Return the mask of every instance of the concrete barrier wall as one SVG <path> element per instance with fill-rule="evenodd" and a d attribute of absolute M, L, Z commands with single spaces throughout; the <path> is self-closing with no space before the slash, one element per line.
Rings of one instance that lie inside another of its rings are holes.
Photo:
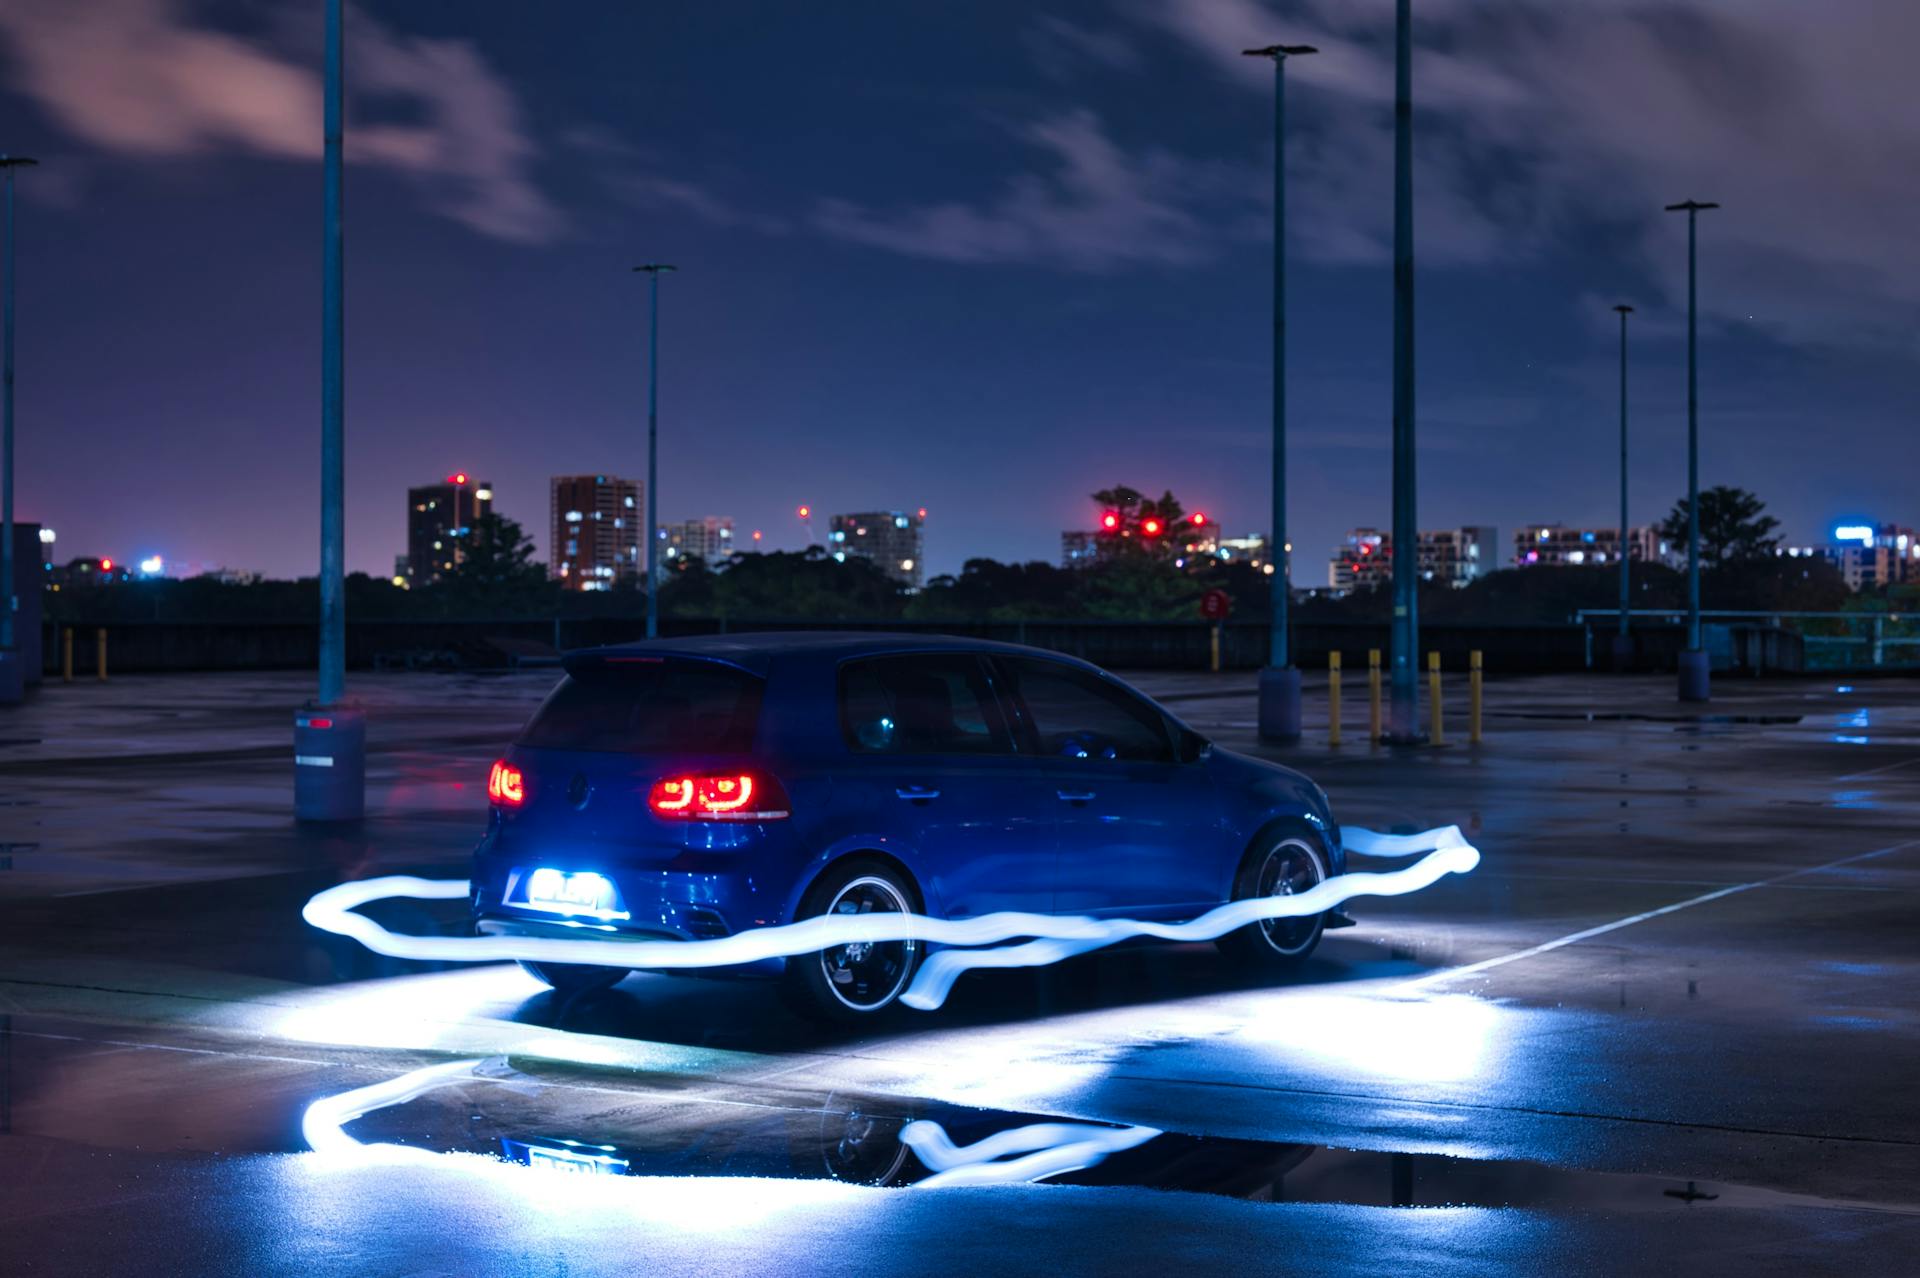
<path fill-rule="evenodd" d="M 1207 669 L 1210 657 L 1210 627 L 1204 623 L 1062 622 L 1058 621 L 838 624 L 667 619 L 662 629 L 669 637 L 730 631 L 824 629 L 962 635 L 1026 644 L 1061 651 L 1116 669 Z M 352 668 L 465 668 L 509 665 L 515 657 L 636 640 L 645 632 L 641 619 L 586 619 L 582 620 L 355 622 L 347 627 L 348 664 Z M 224 623 L 152 622 L 108 626 L 110 672 L 313 669 L 317 662 L 317 631 L 311 623 L 246 622 Z M 1512 673 L 1580 670 L 1586 662 L 1584 629 L 1571 625 L 1427 626 L 1421 632 L 1422 652 L 1439 651 L 1446 670 L 1465 670 L 1470 649 L 1483 650 L 1489 672 Z M 1305 624 L 1294 628 L 1295 661 L 1306 668 L 1324 668 L 1329 651 L 1341 650 L 1348 670 L 1365 669 L 1367 649 L 1388 647 L 1386 626 Z M 1221 653 L 1226 668 L 1250 670 L 1265 664 L 1269 632 L 1264 623 L 1227 624 Z M 96 625 L 74 624 L 76 674 L 93 675 Z M 58 675 L 60 626 L 48 625 L 44 635 L 45 671 Z"/>

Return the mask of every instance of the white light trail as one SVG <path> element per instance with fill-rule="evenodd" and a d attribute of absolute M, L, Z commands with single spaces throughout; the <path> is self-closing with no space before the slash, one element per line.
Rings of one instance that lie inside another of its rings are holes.
<path fill-rule="evenodd" d="M 599 931 L 579 939 L 523 936 L 428 937 L 397 934 L 353 910 L 370 902 L 397 897 L 432 900 L 465 899 L 469 882 L 393 876 L 350 882 L 317 893 L 302 910 L 303 918 L 315 928 L 352 938 L 379 954 L 410 960 L 469 962 L 527 961 L 658 970 L 727 967 L 816 952 L 846 944 L 915 940 L 954 948 L 931 953 L 899 1001 L 926 1011 L 941 1006 L 958 975 L 969 969 L 1038 966 L 1139 936 L 1184 943 L 1211 940 L 1254 922 L 1322 914 L 1357 896 L 1396 896 L 1422 890 L 1449 873 L 1469 873 L 1481 856 L 1454 825 L 1400 837 L 1355 828 L 1344 831 L 1343 843 L 1356 854 L 1393 857 L 1426 851 L 1419 861 L 1393 872 L 1351 872 L 1325 880 L 1303 893 L 1232 901 L 1183 924 L 1005 911 L 956 921 L 906 913 L 830 915 L 703 940 L 628 939 Z M 1024 944 L 1002 947 L 1001 942 L 1025 938 Z"/>

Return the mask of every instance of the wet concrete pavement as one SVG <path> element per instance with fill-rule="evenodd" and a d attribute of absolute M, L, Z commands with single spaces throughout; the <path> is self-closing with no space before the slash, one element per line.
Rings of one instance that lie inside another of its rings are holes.
<path fill-rule="evenodd" d="M 1920 1248 L 1920 1016 L 1920 688 L 1908 681 L 1722 684 L 1702 714 L 1681 711 L 1665 678 L 1491 681 L 1486 743 L 1407 752 L 1325 747 L 1322 723 L 1286 758 L 1326 786 L 1343 821 L 1385 829 L 1459 822 L 1487 856 L 1479 870 L 1408 898 L 1354 902 L 1361 926 L 1329 935 L 1307 972 L 1280 986 L 1236 981 L 1206 946 L 1102 953 L 1043 971 L 969 975 L 946 1007 L 849 1038 L 792 1020 L 765 986 L 636 975 L 611 992 L 567 1001 L 506 966 L 439 970 L 380 958 L 298 922 L 304 897 L 339 878 L 398 871 L 459 878 L 484 807 L 484 769 L 552 677 L 389 675 L 355 681 L 371 712 L 370 808 L 363 832 L 324 836 L 291 827 L 287 718 L 305 683 L 280 676 L 161 677 L 47 688 L 0 725 L 0 999 L 0 1270 L 30 1273 L 576 1273 L 640 1267 L 662 1272 L 1107 1271 L 1222 1262 L 1257 1272 L 1605 1272 L 1685 1265 L 1709 1272 L 1910 1272 Z M 912 1187 L 928 1170 L 899 1143 L 910 1120 L 938 1121 L 959 1143 L 1041 1122 L 1165 1132 L 1059 1184 L 968 1189 Z M 450 1152 L 420 1162 L 307 1154 L 301 1116 L 312 1101 L 462 1058 L 493 1063 L 473 1077 L 348 1123 L 353 1139 Z M 1251 678 L 1176 674 L 1138 681 L 1224 745 L 1251 746 Z M 418 903 L 374 908 L 391 927 L 453 929 L 459 910 Z M 626 1174 L 554 1182 L 578 1150 L 596 1150 Z"/>

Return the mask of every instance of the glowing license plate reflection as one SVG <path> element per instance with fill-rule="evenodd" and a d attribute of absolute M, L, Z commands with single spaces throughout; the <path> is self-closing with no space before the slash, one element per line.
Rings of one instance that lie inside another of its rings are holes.
<path fill-rule="evenodd" d="M 610 1154 L 611 1146 L 588 1146 L 576 1141 L 563 1140 L 553 1145 L 503 1138 L 502 1143 L 507 1158 L 531 1167 L 581 1175 L 626 1175 L 629 1169 L 628 1161 Z"/>
<path fill-rule="evenodd" d="M 569 915 L 582 915 L 602 919 L 625 919 L 629 916 L 612 881 L 602 874 L 590 872 L 565 872 L 550 868 L 539 868 L 524 879 L 524 902 L 529 908 Z"/>

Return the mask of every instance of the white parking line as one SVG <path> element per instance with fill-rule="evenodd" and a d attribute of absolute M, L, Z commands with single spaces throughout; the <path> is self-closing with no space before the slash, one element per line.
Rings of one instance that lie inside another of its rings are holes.
<path fill-rule="evenodd" d="M 1898 762 L 1838 777 L 1834 780 L 1841 782 L 1860 780 L 1914 765 L 1920 762 L 1920 756 L 1916 756 Z"/>
<path fill-rule="evenodd" d="M 1666 906 L 1593 927 L 1518 951 L 1458 967 L 1439 970 L 1392 987 L 1388 993 L 1416 990 L 1438 982 L 1475 974 L 1551 951 L 1662 916 L 1739 893 L 1834 869 L 1857 862 L 1876 858 L 1919 845 L 1920 839 L 1911 839 L 1896 844 L 1843 858 L 1820 865 L 1787 872 L 1770 878 L 1729 886 Z"/>

